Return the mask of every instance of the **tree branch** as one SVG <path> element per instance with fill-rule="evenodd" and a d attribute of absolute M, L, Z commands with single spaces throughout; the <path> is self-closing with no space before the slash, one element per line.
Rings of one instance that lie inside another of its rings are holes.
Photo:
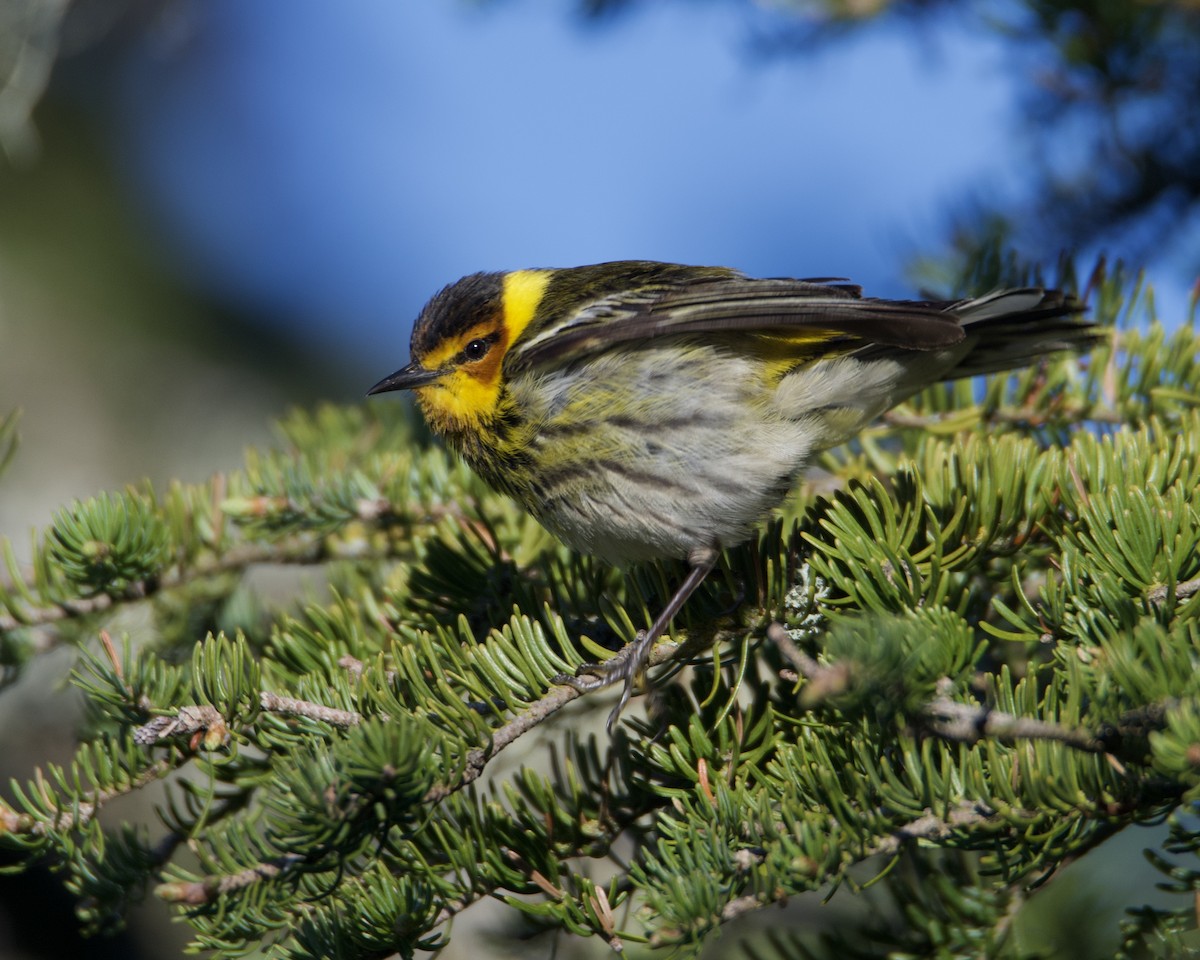
<path fill-rule="evenodd" d="M 930 811 L 921 817 L 900 826 L 866 850 L 862 856 L 843 863 L 839 871 L 843 875 L 850 867 L 876 856 L 895 856 L 907 844 L 914 841 L 943 839 L 956 831 L 982 825 L 994 821 L 996 817 L 995 811 L 983 804 L 963 800 L 951 809 L 945 817 L 938 817 Z M 784 901 L 787 895 L 781 891 L 771 895 L 749 894 L 730 901 L 722 908 L 719 918 L 721 923 L 726 923 L 746 914 Z"/>
<path fill-rule="evenodd" d="M 362 721 L 362 715 L 356 711 L 339 709 L 299 699 L 282 696 L 263 690 L 260 694 L 260 706 L 264 711 L 284 716 L 297 716 L 319 721 L 344 729 L 354 726 Z M 381 716 L 385 721 L 387 716 Z"/>
<path fill-rule="evenodd" d="M 973 743 L 989 737 L 1002 740 L 1028 739 L 1056 741 L 1087 752 L 1106 752 L 1107 746 L 1101 737 L 1086 731 L 1071 729 L 1055 723 L 1034 718 L 1021 717 L 995 710 L 985 705 L 960 703 L 941 693 L 924 707 L 925 727 L 939 737 L 956 742 Z M 811 685 L 803 689 L 801 703 L 808 706 L 848 689 L 853 679 L 853 665 L 841 663 L 824 666 L 799 649 L 781 623 L 774 622 L 767 627 L 767 635 L 781 653 Z"/>
<path fill-rule="evenodd" d="M 985 413 L 981 407 L 958 409 L 944 413 L 920 414 L 910 414 L 894 410 L 887 412 L 879 419 L 890 428 L 931 430 L 948 423 L 961 422 L 965 424 L 973 421 L 969 414 L 976 413 L 978 423 L 1000 423 L 1034 427 L 1039 427 L 1054 423 L 1070 423 L 1091 422 L 1109 424 L 1126 424 L 1129 418 L 1114 409 L 1088 404 L 1068 405 L 1046 410 L 1031 408 L 999 408 Z"/>
<path fill-rule="evenodd" d="M 100 594 L 95 596 L 49 603 L 44 606 L 23 610 L 18 614 L 0 614 L 0 634 L 21 628 L 49 626 L 60 620 L 76 618 L 104 612 L 124 603 L 137 602 L 165 591 L 177 588 L 197 579 L 236 572 L 250 566 L 263 563 L 302 564 L 319 562 L 325 555 L 324 544 L 319 541 L 305 540 L 263 545 L 245 545 L 228 550 L 220 555 L 187 568 L 178 568 L 157 578 L 133 583 L 119 594 Z"/>
<path fill-rule="evenodd" d="M 53 830 L 67 830 L 88 824 L 106 803 L 134 792 L 169 774 L 174 767 L 164 758 L 157 762 L 127 783 L 107 790 L 97 790 L 85 800 L 72 803 L 69 809 L 59 809 L 52 818 L 40 819 L 34 814 L 20 812 L 0 801 L 0 832 L 33 837 L 43 837 Z M 38 782 L 43 782 L 39 769 L 36 778 Z"/>
<path fill-rule="evenodd" d="M 228 737 L 228 730 L 224 718 L 216 708 L 210 705 L 185 705 L 173 713 L 156 717 L 134 730 L 134 742 L 143 746 L 151 746 L 163 740 L 179 736 L 195 737 L 203 734 L 207 745 L 210 749 L 220 746 Z"/>
<path fill-rule="evenodd" d="M 1049 721 L 1026 717 L 1019 717 L 980 705 L 960 703 L 940 695 L 926 706 L 927 728 L 936 735 L 947 740 L 970 744 L 986 738 L 1005 740 L 1023 739 L 1056 741 L 1086 752 L 1101 753 L 1107 751 L 1104 742 L 1089 732 L 1071 729 Z"/>
<path fill-rule="evenodd" d="M 768 625 L 766 632 L 768 639 L 775 645 L 782 655 L 795 669 L 796 673 L 785 677 L 790 680 L 796 680 L 801 676 L 809 681 L 801 691 L 801 704 L 807 707 L 813 706 L 848 689 L 852 680 L 852 667 L 847 663 L 824 665 L 800 650 L 782 623 L 775 621 Z"/>
<path fill-rule="evenodd" d="M 554 687 L 507 723 L 493 732 L 488 746 L 471 750 L 457 779 L 433 787 L 422 798 L 422 803 L 435 804 L 478 779 L 491 761 L 503 750 L 583 694 L 578 688 L 565 684 Z M 155 892 L 164 899 L 194 905 L 208 903 L 223 893 L 276 877 L 306 860 L 298 855 L 287 855 L 246 868 L 236 874 L 208 876 L 198 881 L 163 884 Z M 195 735 L 204 730 L 214 729 L 219 715 L 213 707 L 186 707 L 173 716 L 157 718 L 139 729 L 135 737 L 139 743 L 149 743 L 181 733 Z M 262 697 L 263 710 L 318 719 L 347 728 L 361 721 L 361 714 L 263 692 Z M 655 646 L 647 666 L 655 666 L 673 657 L 676 651 L 674 643 L 664 642 Z"/>
<path fill-rule="evenodd" d="M 889 835 L 870 848 L 868 855 L 896 855 L 906 843 L 917 840 L 928 840 L 943 839 L 958 830 L 982 825 L 994 821 L 996 817 L 996 812 L 984 804 L 963 800 L 952 808 L 943 819 L 930 812 L 897 828 Z M 1035 814 L 1025 813 L 1031 818 Z"/>
<path fill-rule="evenodd" d="M 582 696 L 581 690 L 567 685 L 561 685 L 553 688 L 506 724 L 494 731 L 488 746 L 474 749 L 468 753 L 465 766 L 457 779 L 436 786 L 425 794 L 422 801 L 434 804 L 478 779 L 490 761 L 501 751 L 574 700 Z"/>
<path fill-rule="evenodd" d="M 133 583 L 120 593 L 45 602 L 44 605 L 13 611 L 12 607 L 20 602 L 16 595 L 5 596 L 5 585 L 0 582 L 0 607 L 8 600 L 10 613 L 0 613 L 0 634 L 25 627 L 46 627 L 60 621 L 104 612 L 124 603 L 139 601 L 162 592 L 183 586 L 195 580 L 237 572 L 249 566 L 268 563 L 287 564 L 314 564 L 331 558 L 325 536 L 300 535 L 270 543 L 241 543 L 188 567 L 181 565 L 157 577 Z M 356 504 L 357 520 L 383 529 L 404 521 L 413 525 L 438 522 L 447 516 L 462 516 L 457 507 L 440 506 L 424 511 L 418 516 L 403 516 L 388 500 L 363 500 Z M 256 505 L 270 505 L 278 510 L 280 497 L 247 498 L 243 507 L 243 514 L 255 516 L 267 513 L 266 506 L 256 510 Z M 391 554 L 387 550 L 374 554 L 364 552 L 355 554 L 355 559 L 385 559 Z M 286 507 L 293 512 L 302 513 L 307 509 L 305 504 L 288 501 Z M 31 584 L 25 583 L 23 593 L 29 594 Z M 228 514 L 221 512 L 221 521 Z"/>
<path fill-rule="evenodd" d="M 161 884 L 155 888 L 155 894 L 165 901 L 193 906 L 202 905 L 213 901 L 220 896 L 266 880 L 273 879 L 305 859 L 302 855 L 291 854 L 282 856 L 271 861 L 258 864 L 237 873 L 223 876 L 210 876 L 198 881 L 181 881 Z"/>
<path fill-rule="evenodd" d="M 1188 599 L 1200 592 L 1200 578 L 1195 578 L 1190 580 L 1177 583 L 1174 589 L 1174 595 L 1177 602 Z M 1168 594 L 1168 589 L 1165 585 L 1154 588 L 1147 593 L 1147 600 L 1152 603 L 1159 604 L 1166 601 Z"/>

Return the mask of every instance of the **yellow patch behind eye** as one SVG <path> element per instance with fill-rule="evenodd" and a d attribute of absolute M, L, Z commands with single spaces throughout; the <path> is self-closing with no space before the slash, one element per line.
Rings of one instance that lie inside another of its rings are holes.
<path fill-rule="evenodd" d="M 506 347 L 516 342 L 532 320 L 543 297 L 554 270 L 517 270 L 505 275 L 503 285 L 504 324 L 507 332 Z"/>

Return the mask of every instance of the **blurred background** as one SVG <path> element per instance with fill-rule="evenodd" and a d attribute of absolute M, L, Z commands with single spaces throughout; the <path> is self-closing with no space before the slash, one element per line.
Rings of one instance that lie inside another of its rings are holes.
<path fill-rule="evenodd" d="M 1001 242 L 1025 261 L 1051 263 L 1066 249 L 1088 266 L 1100 252 L 1147 270 L 1163 318 L 1177 323 L 1191 307 L 1200 264 L 1200 8 L 1195 3 L 1011 0 L 961 5 L 938 0 L 474 0 L 355 0 L 0 0 L 0 416 L 22 407 L 23 449 L 0 483 L 0 529 L 28 557 L 28 533 L 69 500 L 139 480 L 196 479 L 239 464 L 244 447 L 270 440 L 270 419 L 292 405 L 359 400 L 368 386 L 406 361 L 410 324 L 429 295 L 466 272 L 637 258 L 731 265 L 754 275 L 848 276 L 882 297 L 943 289 L 977 251 Z M 31 730 L 23 753 L 0 746 L 0 776 L 27 775 L 31 761 L 65 757 L 69 742 L 53 731 L 66 693 L 47 694 L 63 666 L 51 663 L 0 698 L 0 728 Z M 0 915 L 0 957 L 78 955 L 17 938 Z M 107 942 L 112 956 L 133 957 L 143 948 Z"/>

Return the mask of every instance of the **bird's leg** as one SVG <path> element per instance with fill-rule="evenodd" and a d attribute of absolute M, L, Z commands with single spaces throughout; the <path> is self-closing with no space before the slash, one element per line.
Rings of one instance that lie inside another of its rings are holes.
<path fill-rule="evenodd" d="M 621 698 L 609 717 L 608 724 L 610 732 L 632 693 L 633 682 L 643 669 L 656 640 L 663 635 L 672 620 L 714 567 L 719 557 L 719 551 L 715 546 L 695 547 L 688 553 L 689 574 L 647 630 L 639 631 L 635 639 L 616 655 L 603 663 L 581 665 L 575 677 L 559 676 L 556 680 L 570 684 L 585 693 L 618 682 L 625 683 Z M 580 674 L 590 674 L 586 678 Z"/>

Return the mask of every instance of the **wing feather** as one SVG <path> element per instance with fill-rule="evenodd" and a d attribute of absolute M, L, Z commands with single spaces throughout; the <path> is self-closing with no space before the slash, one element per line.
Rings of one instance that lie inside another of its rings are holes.
<path fill-rule="evenodd" d="M 899 301 L 863 298 L 858 287 L 844 283 L 782 279 L 754 279 L 736 276 L 714 280 L 710 279 L 601 298 L 538 333 L 512 351 L 514 361 L 534 366 L 594 353 L 618 343 L 672 336 L 713 334 L 732 331 L 787 332 L 806 330 L 830 334 L 830 348 L 842 352 L 857 342 L 915 350 L 935 350 L 959 343 L 965 337 L 959 318 L 951 310 L 957 302 Z"/>

